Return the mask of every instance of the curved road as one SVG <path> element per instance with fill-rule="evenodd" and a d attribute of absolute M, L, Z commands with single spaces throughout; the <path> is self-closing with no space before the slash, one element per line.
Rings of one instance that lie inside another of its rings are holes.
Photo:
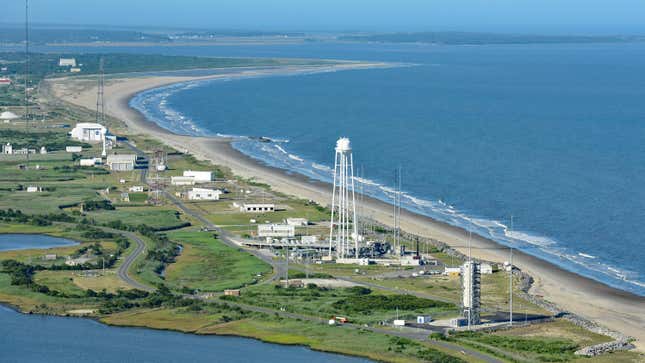
<path fill-rule="evenodd" d="M 136 244 L 134 251 L 126 256 L 123 262 L 119 267 L 117 271 L 117 276 L 128 284 L 138 289 L 146 291 L 154 291 L 155 289 L 146 285 L 140 283 L 130 277 L 128 271 L 137 258 L 144 252 L 145 248 L 145 244 L 143 240 L 134 233 L 130 232 L 118 231 L 114 231 L 120 233 L 124 235 Z"/>

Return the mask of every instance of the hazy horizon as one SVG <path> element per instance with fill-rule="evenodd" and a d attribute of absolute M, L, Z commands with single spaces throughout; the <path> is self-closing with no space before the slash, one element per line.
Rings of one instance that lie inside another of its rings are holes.
<path fill-rule="evenodd" d="M 216 2 L 201 0 L 189 0 L 181 3 L 165 0 L 141 0 L 136 2 L 121 0 L 99 3 L 76 0 L 60 0 L 53 4 L 44 0 L 30 0 L 30 19 L 33 24 L 62 25 L 88 27 L 140 27 L 164 29 L 238 29 L 268 31 L 338 32 L 349 31 L 382 32 L 437 31 L 507 32 L 553 34 L 645 34 L 645 4 L 634 0 L 617 0 L 610 3 L 602 0 L 572 0 L 565 3 L 555 0 L 519 3 L 513 0 L 446 0 L 429 2 L 421 0 L 404 0 L 394 3 L 382 0 L 345 2 L 338 0 L 317 1 L 277 0 L 268 4 L 259 0 L 245 0 L 233 2 Z M 24 22 L 24 1 L 13 1 L 5 5 L 0 18 L 0 24 L 13 25 Z"/>

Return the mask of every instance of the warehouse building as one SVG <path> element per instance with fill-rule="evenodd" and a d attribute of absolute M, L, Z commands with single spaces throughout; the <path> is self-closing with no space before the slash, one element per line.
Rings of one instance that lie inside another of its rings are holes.
<path fill-rule="evenodd" d="M 274 212 L 275 210 L 275 204 L 248 204 L 244 203 L 239 209 L 243 212 L 250 213 L 257 212 L 261 213 L 266 212 Z"/>
<path fill-rule="evenodd" d="M 85 142 L 95 143 L 102 142 L 106 136 L 107 130 L 103 125 L 96 123 L 77 123 L 70 133 L 70 136 L 75 139 L 80 141 Z"/>
<path fill-rule="evenodd" d="M 190 200 L 219 200 L 220 196 L 223 193 L 219 190 L 210 189 L 202 188 L 191 188 L 193 189 L 187 192 L 187 198 Z"/>
<path fill-rule="evenodd" d="M 108 155 L 106 164 L 110 167 L 111 170 L 116 171 L 130 171 L 134 170 L 135 164 L 136 164 L 137 156 L 133 154 L 116 154 L 112 155 Z"/>
<path fill-rule="evenodd" d="M 210 171 L 197 171 L 187 170 L 183 172 L 183 176 L 186 177 L 193 177 L 195 181 L 195 183 L 207 183 L 212 181 L 213 179 L 212 172 Z"/>

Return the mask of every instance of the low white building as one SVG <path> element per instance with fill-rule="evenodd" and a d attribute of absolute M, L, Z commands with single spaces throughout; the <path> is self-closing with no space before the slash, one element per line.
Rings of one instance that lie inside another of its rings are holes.
<path fill-rule="evenodd" d="M 492 274 L 498 270 L 498 269 L 497 265 L 494 265 L 490 263 L 481 263 L 480 266 L 480 273 L 483 274 Z"/>
<path fill-rule="evenodd" d="M 60 58 L 59 61 L 58 65 L 61 67 L 76 67 L 76 62 L 75 58 Z"/>
<path fill-rule="evenodd" d="M 186 177 L 193 177 L 195 181 L 195 183 L 207 183 L 212 181 L 213 179 L 212 171 L 197 171 L 187 170 L 183 172 L 183 176 Z"/>
<path fill-rule="evenodd" d="M 132 186 L 127 190 L 130 192 L 144 192 L 144 186 Z"/>
<path fill-rule="evenodd" d="M 130 171 L 134 170 L 137 158 L 136 154 L 115 154 L 111 155 L 108 155 L 106 163 L 110 168 L 111 170 L 116 171 Z"/>
<path fill-rule="evenodd" d="M 275 210 L 275 204 L 248 204 L 244 203 L 240 208 L 240 211 L 248 213 L 253 213 L 274 212 Z"/>
<path fill-rule="evenodd" d="M 427 316 L 421 315 L 419 316 L 417 316 L 417 324 L 427 324 L 431 322 L 432 322 L 432 320 L 431 316 Z"/>
<path fill-rule="evenodd" d="M 6 123 L 10 122 L 12 120 L 19 118 L 15 113 L 9 111 L 5 111 L 1 113 L 0 114 L 0 120 L 2 120 Z"/>
<path fill-rule="evenodd" d="M 287 218 L 286 220 L 286 224 L 296 226 L 307 226 L 308 224 L 308 220 L 305 218 Z"/>
<path fill-rule="evenodd" d="M 405 326 L 406 324 L 405 320 L 399 319 L 397 319 L 393 321 L 393 325 L 396 326 Z"/>
<path fill-rule="evenodd" d="M 82 146 L 66 146 L 66 152 L 71 153 L 75 153 L 82 152 Z"/>
<path fill-rule="evenodd" d="M 95 143 L 102 142 L 105 137 L 107 130 L 103 125 L 96 123 L 77 123 L 70 133 L 71 137 L 79 141 Z"/>
<path fill-rule="evenodd" d="M 294 226 L 279 224 L 259 224 L 258 227 L 258 237 L 270 237 L 274 238 L 287 237 L 295 237 L 295 228 Z"/>
<path fill-rule="evenodd" d="M 301 239 L 301 243 L 304 244 L 314 244 L 318 242 L 318 237 L 314 235 L 308 235 L 306 236 L 302 236 Z"/>
<path fill-rule="evenodd" d="M 180 186 L 191 185 L 195 185 L 195 178 L 191 176 L 172 176 L 171 179 L 171 185 Z"/>
<path fill-rule="evenodd" d="M 13 147 L 11 143 L 6 143 L 8 144 L 3 145 L 2 150 L 2 154 L 10 155 L 13 154 Z"/>
<path fill-rule="evenodd" d="M 42 188 L 35 186 L 28 186 L 26 190 L 28 193 L 41 192 L 42 190 Z"/>
<path fill-rule="evenodd" d="M 102 159 L 98 158 L 87 158 L 85 159 L 79 159 L 79 165 L 82 166 L 94 166 L 101 163 L 102 161 Z"/>
<path fill-rule="evenodd" d="M 460 276 L 462 272 L 461 269 L 461 267 L 445 267 L 444 274 L 444 275 L 453 276 Z"/>
<path fill-rule="evenodd" d="M 219 200 L 222 193 L 220 190 L 209 189 L 203 188 L 192 188 L 192 190 L 188 191 L 187 196 L 189 200 Z"/>
<path fill-rule="evenodd" d="M 42 146 L 40 150 L 40 154 L 47 154 L 48 152 L 45 146 Z"/>

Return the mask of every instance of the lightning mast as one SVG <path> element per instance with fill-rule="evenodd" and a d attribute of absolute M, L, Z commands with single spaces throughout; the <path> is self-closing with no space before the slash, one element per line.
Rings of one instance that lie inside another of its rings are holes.
<path fill-rule="evenodd" d="M 96 123 L 104 125 L 104 121 L 105 117 L 104 112 L 104 58 L 100 56 L 99 65 L 97 91 L 96 114 Z M 106 136 L 104 132 L 102 139 L 102 157 L 107 157 L 106 142 Z"/>

